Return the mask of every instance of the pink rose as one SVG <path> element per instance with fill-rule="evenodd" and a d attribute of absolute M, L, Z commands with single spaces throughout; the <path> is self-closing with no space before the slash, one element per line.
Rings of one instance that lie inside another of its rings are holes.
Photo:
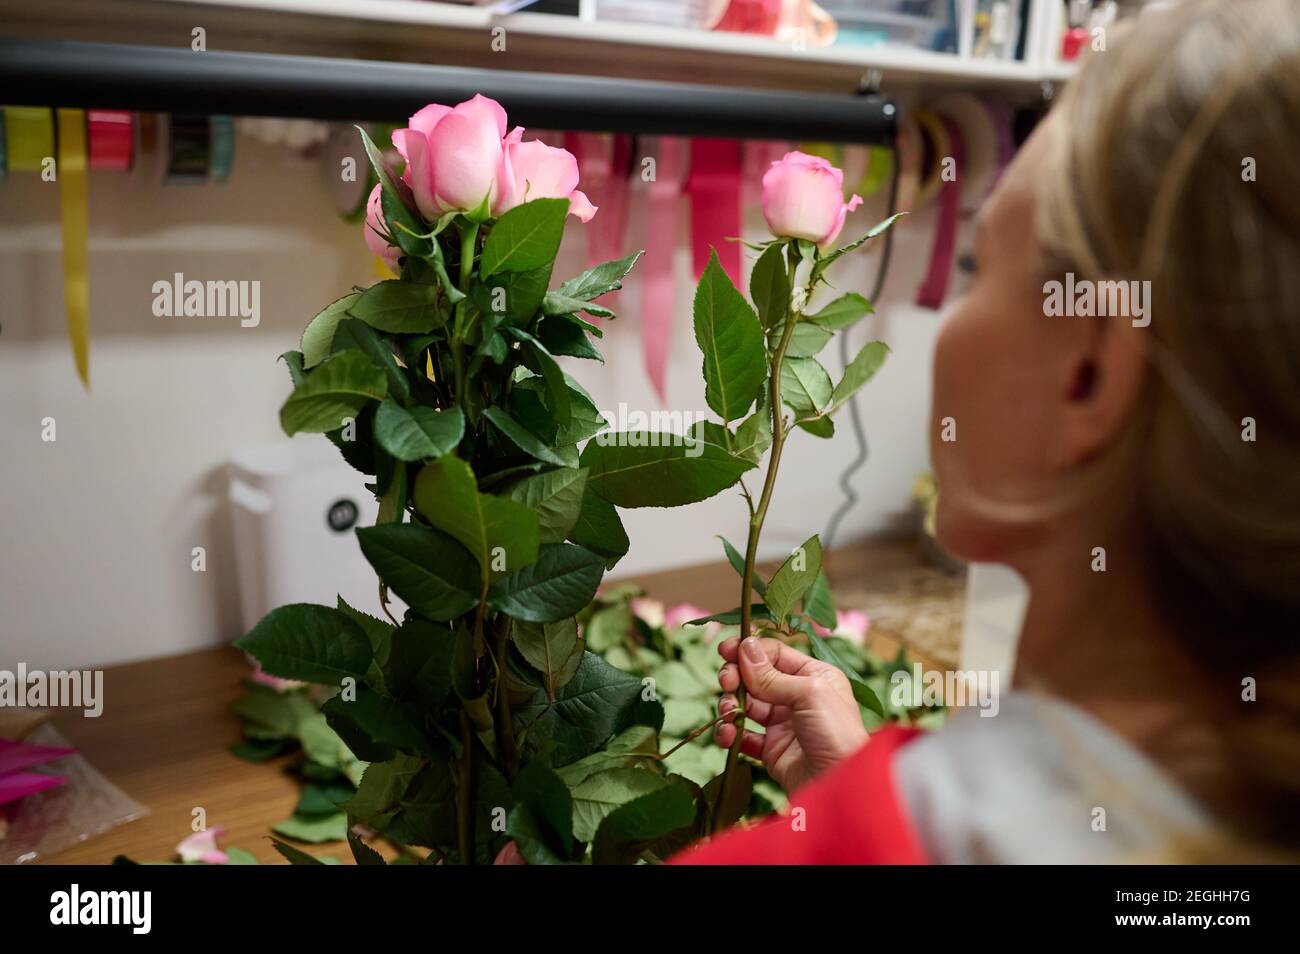
<path fill-rule="evenodd" d="M 846 640 L 860 647 L 865 647 L 867 642 L 867 635 L 871 625 L 869 617 L 860 610 L 838 610 L 836 614 L 837 619 L 836 628 L 832 632 L 814 622 L 813 627 L 816 633 L 823 637 L 832 635 Z"/>
<path fill-rule="evenodd" d="M 392 267 L 396 268 L 397 262 L 402 253 L 400 249 L 390 244 L 387 239 L 388 228 L 382 212 L 381 200 L 382 185 L 376 184 L 367 202 L 367 211 L 364 228 L 364 238 L 368 248 Z"/>
<path fill-rule="evenodd" d="M 471 212 L 487 201 L 490 206 L 496 197 L 506 126 L 506 114 L 497 102 L 480 94 L 452 108 L 436 104 L 429 105 L 411 117 L 408 127 L 394 131 L 393 144 L 407 161 L 404 178 L 411 187 L 418 209 L 427 221 L 433 222 L 449 211 Z"/>
<path fill-rule="evenodd" d="M 497 191 L 491 214 L 498 216 L 523 203 L 537 198 L 567 198 L 570 202 L 569 211 L 585 223 L 591 219 L 597 210 L 583 192 L 577 190 L 579 171 L 575 157 L 565 149 L 548 146 L 538 140 L 522 141 L 523 128 L 516 127 L 505 139 Z"/>
<path fill-rule="evenodd" d="M 658 629 L 663 627 L 665 623 L 665 611 L 663 602 L 647 597 L 638 597 L 630 600 L 628 605 L 631 613 L 653 629 Z"/>
<path fill-rule="evenodd" d="M 834 241 L 842 228 L 846 215 L 861 204 L 862 198 L 855 193 L 847 204 L 842 200 L 842 172 L 824 159 L 793 151 L 771 165 L 762 180 L 762 203 L 764 216 L 772 233 L 777 236 L 810 240 L 824 248 Z"/>

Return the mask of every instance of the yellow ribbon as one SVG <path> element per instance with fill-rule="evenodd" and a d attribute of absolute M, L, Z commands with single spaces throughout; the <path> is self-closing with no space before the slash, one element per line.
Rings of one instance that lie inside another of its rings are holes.
<path fill-rule="evenodd" d="M 70 341 L 77 372 L 85 387 L 89 390 L 88 323 L 88 257 L 87 248 L 88 214 L 87 156 L 85 119 L 83 110 L 59 108 L 57 112 L 58 134 L 58 152 L 57 175 L 60 183 L 65 306 Z"/>

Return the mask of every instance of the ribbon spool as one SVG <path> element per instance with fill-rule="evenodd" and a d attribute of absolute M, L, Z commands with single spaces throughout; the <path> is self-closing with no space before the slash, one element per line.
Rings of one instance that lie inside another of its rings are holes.
<path fill-rule="evenodd" d="M 93 170 L 129 171 L 133 165 L 136 148 L 136 124 L 134 115 L 130 112 L 107 110 L 90 110 L 86 112 L 88 160 L 89 168 Z"/>
<path fill-rule="evenodd" d="M 217 182 L 225 182 L 229 177 L 233 165 L 235 148 L 235 122 L 230 116 L 211 116 L 210 121 L 210 145 L 209 172 L 211 180 Z"/>
<path fill-rule="evenodd" d="M 209 176 L 212 138 L 210 120 L 205 116 L 171 115 L 169 119 L 167 136 L 165 180 L 172 184 L 191 184 L 205 182 Z"/>
<path fill-rule="evenodd" d="M 5 106 L 4 114 L 7 166 L 9 170 L 19 172 L 42 172 L 46 161 L 55 156 L 55 143 L 53 115 L 50 109 L 42 107 Z"/>

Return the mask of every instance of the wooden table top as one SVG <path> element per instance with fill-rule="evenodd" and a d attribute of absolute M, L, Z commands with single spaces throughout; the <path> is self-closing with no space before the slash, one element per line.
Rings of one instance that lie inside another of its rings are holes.
<path fill-rule="evenodd" d="M 227 829 L 220 846 L 247 849 L 262 862 L 283 862 L 269 841 L 270 827 L 291 816 L 300 792 L 300 782 L 284 770 L 290 756 L 256 765 L 231 756 L 227 747 L 240 738 L 239 721 L 228 710 L 250 668 L 241 653 L 227 646 L 188 654 L 108 668 L 104 676 L 105 713 L 98 719 L 86 719 L 79 712 L 59 711 L 52 723 L 94 766 L 131 797 L 149 808 L 150 815 L 117 827 L 40 861 L 65 864 L 103 864 L 121 853 L 139 861 L 171 860 L 178 842 L 189 834 L 194 808 L 205 809 L 207 826 Z M 737 577 L 727 564 L 717 563 L 637 577 L 650 595 L 667 603 L 690 602 L 715 610 L 730 608 Z M 827 565 L 837 594 L 869 577 L 919 566 L 911 543 L 888 543 L 846 548 L 833 554 Z M 301 846 L 310 853 L 351 861 L 346 844 Z M 892 655 L 900 645 L 894 634 L 874 633 L 871 648 Z M 921 662 L 934 664 L 922 654 Z"/>

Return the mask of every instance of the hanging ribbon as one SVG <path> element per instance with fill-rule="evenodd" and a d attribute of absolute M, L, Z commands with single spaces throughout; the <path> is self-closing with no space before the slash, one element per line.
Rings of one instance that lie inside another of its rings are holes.
<path fill-rule="evenodd" d="M 942 124 L 947 150 L 935 155 L 935 164 L 939 169 L 940 190 L 938 204 L 938 221 L 927 274 L 917 293 L 916 305 L 937 310 L 941 307 L 946 296 L 949 279 L 955 254 L 961 202 L 961 188 L 965 158 L 965 150 L 962 132 L 956 123 L 946 117 L 936 117 L 935 121 Z M 950 180 L 943 175 L 944 160 L 947 156 L 953 160 L 953 176 Z"/>
<path fill-rule="evenodd" d="M 96 170 L 129 171 L 133 163 L 135 146 L 135 116 L 130 112 L 111 110 L 90 110 L 86 112 L 89 169 Z"/>
<path fill-rule="evenodd" d="M 654 179 L 648 183 L 646 218 L 647 249 L 641 264 L 642 302 L 641 315 L 644 365 L 648 376 L 661 402 L 666 404 L 666 373 L 676 305 L 675 260 L 679 230 L 679 214 L 682 180 L 687 162 L 687 143 L 680 138 L 663 136 L 659 140 Z"/>
<path fill-rule="evenodd" d="M 64 286 L 64 300 L 70 341 L 77 372 L 85 387 L 89 390 L 88 329 L 88 255 L 87 250 L 88 206 L 86 129 L 84 111 L 76 109 L 59 109 L 57 113 L 58 129 L 58 149 L 57 176 L 60 184 Z"/>
<path fill-rule="evenodd" d="M 740 287 L 742 278 L 740 244 L 737 240 L 741 235 L 741 144 L 737 139 L 698 139 L 690 140 L 690 168 L 685 188 L 691 199 L 691 224 L 693 269 L 697 280 L 708 263 L 711 249 L 716 249 L 721 266 L 735 284 Z"/>
<path fill-rule="evenodd" d="M 935 113 L 919 108 L 913 114 L 921 134 L 922 153 L 921 166 L 922 177 L 915 201 L 917 208 L 922 208 L 935 198 L 943 185 L 943 159 L 952 155 L 947 125 Z"/>

